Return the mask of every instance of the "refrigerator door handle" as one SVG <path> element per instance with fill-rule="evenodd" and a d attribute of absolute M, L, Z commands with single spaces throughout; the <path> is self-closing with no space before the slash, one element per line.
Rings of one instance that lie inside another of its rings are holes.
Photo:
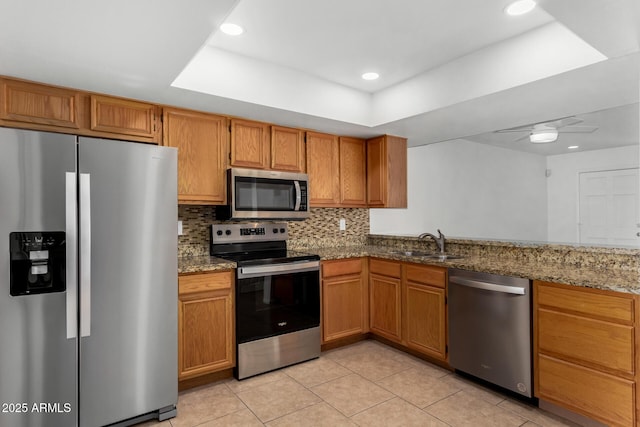
<path fill-rule="evenodd" d="M 91 221 L 90 174 L 84 173 L 80 173 L 80 204 L 80 252 L 79 256 L 80 264 L 80 327 L 81 337 L 85 337 L 90 336 L 91 330 Z"/>
<path fill-rule="evenodd" d="M 72 339 L 77 337 L 77 285 L 78 279 L 77 274 L 78 270 L 77 261 L 77 203 L 76 197 L 77 193 L 77 178 L 75 172 L 65 172 L 65 234 L 66 256 L 66 321 L 67 339 Z"/>

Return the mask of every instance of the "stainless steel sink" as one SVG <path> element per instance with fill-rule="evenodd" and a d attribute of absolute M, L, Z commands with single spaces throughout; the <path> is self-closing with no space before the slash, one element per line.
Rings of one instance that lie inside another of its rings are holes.
<path fill-rule="evenodd" d="M 430 255 L 426 255 L 426 257 L 432 259 L 442 261 L 450 260 L 454 260 L 463 258 L 463 256 L 448 254 L 428 254 Z"/>
<path fill-rule="evenodd" d="M 405 256 L 426 257 L 427 257 L 433 254 L 431 252 L 419 251 L 405 250 L 407 251 L 401 250 L 396 250 L 391 252 L 394 254 Z"/>

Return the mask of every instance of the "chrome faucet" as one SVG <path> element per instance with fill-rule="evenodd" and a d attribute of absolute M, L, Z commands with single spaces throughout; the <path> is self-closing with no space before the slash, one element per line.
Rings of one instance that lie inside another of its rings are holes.
<path fill-rule="evenodd" d="M 430 233 L 423 233 L 417 238 L 422 239 L 428 237 L 432 238 L 435 242 L 438 249 L 441 254 L 445 254 L 445 237 L 441 232 L 439 228 L 437 231 L 439 235 L 438 237 Z"/>

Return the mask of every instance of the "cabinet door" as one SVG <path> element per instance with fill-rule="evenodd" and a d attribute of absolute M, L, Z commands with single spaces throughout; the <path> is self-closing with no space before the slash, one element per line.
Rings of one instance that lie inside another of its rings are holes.
<path fill-rule="evenodd" d="M 323 343 L 350 336 L 363 334 L 368 331 L 368 295 L 366 278 L 363 274 L 363 258 L 329 261 L 322 262 L 322 319 Z"/>
<path fill-rule="evenodd" d="M 156 105 L 99 95 L 91 95 L 91 130 L 98 132 L 105 132 L 127 136 L 135 136 L 148 138 L 151 140 L 156 140 Z"/>
<path fill-rule="evenodd" d="M 180 290 L 179 297 L 179 380 L 186 379 L 214 372 L 234 366 L 234 342 L 233 329 L 234 315 L 233 309 L 232 272 L 212 273 L 179 277 Z"/>
<path fill-rule="evenodd" d="M 635 383 L 631 381 L 548 356 L 540 355 L 538 361 L 539 381 L 537 387 L 539 397 L 543 399 L 588 416 L 611 426 L 634 426 Z"/>
<path fill-rule="evenodd" d="M 268 169 L 270 162 L 269 124 L 237 119 L 231 119 L 231 166 L 258 169 Z"/>
<path fill-rule="evenodd" d="M 178 148 L 178 199 L 181 203 L 204 204 L 224 204 L 226 200 L 226 160 L 228 156 L 228 140 L 227 119 L 221 116 L 168 108 L 164 110 L 163 131 L 164 145 Z"/>
<path fill-rule="evenodd" d="M 278 170 L 296 172 L 304 172 L 306 167 L 304 135 L 302 130 L 277 126 L 271 126 L 271 169 Z"/>
<path fill-rule="evenodd" d="M 401 342 L 401 279 L 373 274 L 371 274 L 369 283 L 370 291 L 370 327 L 371 331 L 393 341 Z"/>
<path fill-rule="evenodd" d="M 307 172 L 309 176 L 310 207 L 332 207 L 339 206 L 340 200 L 340 189 L 339 148 L 338 139 L 335 135 L 322 134 L 314 132 L 307 132 L 306 146 L 307 162 Z"/>
<path fill-rule="evenodd" d="M 54 126 L 75 129 L 79 129 L 79 121 L 78 114 L 80 102 L 80 93 L 72 90 L 25 82 L 4 79 L 0 79 L 1 87 L 0 119 L 10 121 Z M 40 127 L 37 129 L 46 129 Z"/>
<path fill-rule="evenodd" d="M 407 148 L 406 139 L 386 135 L 367 141 L 367 201 L 369 206 L 374 207 L 407 208 Z"/>
<path fill-rule="evenodd" d="M 367 202 L 366 197 L 366 141 L 361 139 L 346 137 L 340 137 L 339 141 L 340 167 L 340 204 L 344 207 L 365 207 Z"/>
<path fill-rule="evenodd" d="M 405 303 L 406 315 L 406 340 L 408 347 L 419 351 L 442 360 L 446 360 L 446 329 L 445 300 L 445 289 L 423 285 L 413 282 L 407 282 Z"/>

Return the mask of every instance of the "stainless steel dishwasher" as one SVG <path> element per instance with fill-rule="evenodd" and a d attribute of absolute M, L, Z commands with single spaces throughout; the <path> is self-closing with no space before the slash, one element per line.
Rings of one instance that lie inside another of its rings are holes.
<path fill-rule="evenodd" d="M 531 282 L 527 279 L 489 274 L 449 268 L 448 299 L 449 350 L 450 365 L 457 370 L 466 373 L 530 398 L 532 397 Z"/>

